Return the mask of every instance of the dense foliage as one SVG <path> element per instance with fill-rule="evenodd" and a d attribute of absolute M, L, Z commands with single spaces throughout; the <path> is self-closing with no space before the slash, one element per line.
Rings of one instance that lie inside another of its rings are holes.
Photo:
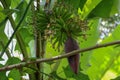
<path fill-rule="evenodd" d="M 36 59 L 51 58 L 55 56 L 62 55 L 66 52 L 70 52 L 77 49 L 82 49 L 86 48 L 100 44 L 104 44 L 115 41 L 120 40 L 120 35 L 119 37 L 120 29 L 120 14 L 119 16 L 120 11 L 119 6 L 120 8 L 120 0 L 0 0 L 0 32 L 1 30 L 0 37 L 0 52 L 1 50 L 0 59 L 0 69 L 6 66 L 20 64 L 21 62 L 36 61 Z M 120 66 L 120 48 L 119 43 L 118 45 L 114 45 L 106 47 L 99 48 L 81 53 L 68 57 L 68 60 L 65 58 L 57 60 L 40 63 L 36 63 L 27 65 L 22 65 L 22 66 L 11 69 L 8 68 L 3 71 L 0 71 L 0 80 L 22 80 L 26 79 L 33 80 L 120 80 Z M 74 61 L 76 62 L 74 64 L 70 64 Z M 80 60 L 79 58 L 80 55 Z M 79 65 L 79 70 L 78 68 Z"/>

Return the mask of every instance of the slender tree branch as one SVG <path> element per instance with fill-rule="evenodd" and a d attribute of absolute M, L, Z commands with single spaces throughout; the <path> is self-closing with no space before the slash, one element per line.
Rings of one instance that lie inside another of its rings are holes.
<path fill-rule="evenodd" d="M 6 53 L 7 57 L 10 58 L 11 56 L 9 50 L 7 48 Z M 2 40 L 0 40 L 0 44 L 3 48 L 4 46 L 4 44 Z"/>
<path fill-rule="evenodd" d="M 23 62 L 16 64 L 7 66 L 0 68 L 0 71 L 3 71 L 10 70 L 14 68 L 20 68 L 24 66 L 26 66 L 30 64 L 37 63 L 46 62 L 56 60 L 68 57 L 79 53 L 88 51 L 93 50 L 99 48 L 110 46 L 118 44 L 120 44 L 120 40 L 118 41 L 116 41 L 103 44 L 99 44 L 91 47 L 79 50 L 75 50 L 71 52 L 61 55 L 56 56 L 51 58 L 45 59 L 46 58 L 40 59 L 36 59 L 35 61 L 31 61 Z"/>

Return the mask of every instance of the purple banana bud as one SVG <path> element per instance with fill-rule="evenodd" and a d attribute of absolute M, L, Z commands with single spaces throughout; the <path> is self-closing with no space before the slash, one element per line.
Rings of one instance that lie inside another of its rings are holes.
<path fill-rule="evenodd" d="M 68 61 L 71 68 L 74 73 L 77 74 L 78 73 L 79 65 L 79 54 L 79 53 L 72 56 L 68 57 Z M 66 53 L 79 49 L 79 47 L 77 43 L 73 38 L 69 37 L 68 38 L 65 43 L 65 51 Z"/>

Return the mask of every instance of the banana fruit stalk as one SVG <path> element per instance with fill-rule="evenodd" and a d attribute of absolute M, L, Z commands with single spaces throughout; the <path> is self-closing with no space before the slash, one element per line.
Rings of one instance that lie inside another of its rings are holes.
<path fill-rule="evenodd" d="M 68 61 L 71 68 L 74 73 L 77 74 L 78 73 L 79 65 L 79 54 L 79 53 L 72 56 L 68 57 Z M 69 36 L 65 43 L 65 51 L 66 53 L 79 49 L 78 43 L 76 42 L 77 41 L 72 38 L 70 37 Z"/>

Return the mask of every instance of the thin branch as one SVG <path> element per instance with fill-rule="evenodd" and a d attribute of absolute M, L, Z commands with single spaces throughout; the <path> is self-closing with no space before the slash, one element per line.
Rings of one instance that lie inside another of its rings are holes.
<path fill-rule="evenodd" d="M 7 48 L 6 53 L 7 57 L 10 58 L 11 56 L 9 50 Z M 4 46 L 4 44 L 2 40 L 0 40 L 0 44 L 3 48 Z"/>
<path fill-rule="evenodd" d="M 24 66 L 26 66 L 30 64 L 37 63 L 46 62 L 56 60 L 68 57 L 79 53 L 88 51 L 93 50 L 99 48 L 110 46 L 117 44 L 120 44 L 120 40 L 118 41 L 116 41 L 104 44 L 100 44 L 87 48 L 79 50 L 75 50 L 71 52 L 61 55 L 56 56 L 51 58 L 46 59 L 42 58 L 44 59 L 36 59 L 35 61 L 31 61 L 23 62 L 16 64 L 7 66 L 0 68 L 0 71 L 4 71 L 13 69 L 14 68 L 20 68 Z"/>
<path fill-rule="evenodd" d="M 2 51 L 0 55 L 0 56 L 3 55 L 5 51 L 9 45 L 12 40 L 14 36 L 21 24 L 27 13 L 29 7 L 33 0 L 31 0 L 28 5 L 23 15 L 15 29 L 14 32 L 10 38 L 10 39 Z"/>

